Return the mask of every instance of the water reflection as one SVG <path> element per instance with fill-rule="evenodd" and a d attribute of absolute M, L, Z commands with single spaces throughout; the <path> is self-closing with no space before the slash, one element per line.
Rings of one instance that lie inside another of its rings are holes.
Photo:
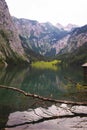
<path fill-rule="evenodd" d="M 69 100 L 80 101 L 85 101 L 87 100 L 86 97 L 87 93 L 86 91 L 84 92 L 83 90 L 83 93 L 76 88 L 72 83 L 64 78 L 64 77 L 68 77 L 74 81 L 78 83 L 83 83 L 83 71 L 77 67 L 76 69 L 68 67 L 69 68 L 65 68 L 62 66 L 60 66 L 56 71 L 48 69 L 43 69 L 43 70 L 27 67 L 29 68 L 18 68 L 20 67 L 1 69 L 0 72 L 0 84 L 10 86 L 17 87 L 25 91 L 43 96 L 48 97 L 59 99 Z M 35 100 L 31 98 L 27 97 L 29 98 L 24 97 L 22 94 L 8 90 L 0 89 L 0 125 L 1 127 L 4 126 L 7 120 L 9 113 L 19 110 L 25 110 L 31 108 L 32 104 L 36 104 L 34 103 L 37 102 L 37 99 Z"/>
<path fill-rule="evenodd" d="M 4 69 L 1 71 L 0 72 L 0 84 L 5 84 L 3 85 L 12 86 L 10 85 L 17 87 L 20 87 L 23 81 L 25 76 L 29 70 L 29 68 L 22 68 L 24 69 L 17 67 L 13 68 L 8 68 Z M 17 85 L 18 86 L 16 86 L 16 85 Z"/>
<path fill-rule="evenodd" d="M 50 96 L 54 98 L 60 99 L 64 99 L 66 98 L 62 96 L 65 94 L 70 92 L 68 91 L 76 92 L 77 90 L 77 89 L 73 83 L 74 82 L 69 82 L 71 81 L 67 79 L 70 79 L 75 82 L 78 83 L 83 83 L 83 71 L 81 69 L 77 68 L 78 69 L 70 68 L 65 68 L 61 66 L 62 67 L 58 67 L 57 71 L 55 71 L 47 69 L 41 70 L 43 69 L 28 68 L 19 68 L 17 67 L 13 68 L 9 68 L 1 70 L 0 71 L 0 84 L 10 86 L 16 87 L 21 89 L 27 92 L 29 92 L 35 94 L 42 95 L 40 96 L 50 97 Z M 2 91 L 5 95 L 7 94 L 6 91 L 8 90 L 0 90 L 0 95 L 2 95 Z M 11 92 L 9 93 L 13 93 L 15 92 Z M 66 79 L 64 78 L 65 76 L 66 78 Z"/>

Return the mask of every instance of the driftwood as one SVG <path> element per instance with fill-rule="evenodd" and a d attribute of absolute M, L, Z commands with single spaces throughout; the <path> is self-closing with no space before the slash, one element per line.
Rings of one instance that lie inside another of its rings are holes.
<path fill-rule="evenodd" d="M 7 89 L 9 89 L 20 93 L 26 96 L 27 96 L 39 99 L 45 101 L 47 101 L 57 103 L 62 103 L 74 105 L 83 105 L 87 106 L 87 102 L 76 102 L 63 100 L 59 100 L 50 98 L 43 97 L 35 94 L 27 93 L 24 91 L 18 88 L 14 87 L 10 87 L 2 85 L 0 85 L 0 88 Z"/>

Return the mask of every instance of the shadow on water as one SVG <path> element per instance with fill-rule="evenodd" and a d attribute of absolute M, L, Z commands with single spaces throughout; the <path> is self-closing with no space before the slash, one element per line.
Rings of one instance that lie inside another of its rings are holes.
<path fill-rule="evenodd" d="M 87 92 L 87 91 L 85 92 L 81 89 L 77 87 L 71 82 L 68 80 L 63 77 L 65 77 L 69 78 L 78 83 L 83 84 L 83 72 L 81 68 L 76 67 L 68 67 L 58 66 L 58 68 L 57 70 L 49 69 L 37 69 L 28 67 L 26 68 L 15 67 L 13 68 L 4 68 L 0 70 L 0 84 L 8 86 L 16 87 L 21 89 L 27 92 L 34 93 L 32 94 L 37 94 L 43 96 L 53 98 L 66 100 L 83 101 L 87 100 L 86 98 Z M 11 90 L 0 89 L 0 127 L 4 127 L 8 119 L 9 112 L 10 113 L 16 111 L 21 111 L 26 110 L 30 108 L 32 108 L 33 104 L 34 104 L 39 101 L 36 99 L 28 98 L 23 96 L 23 95 L 16 92 L 10 91 Z M 46 105 L 50 105 L 49 103 Z M 81 93 L 82 91 L 83 93 L 83 94 Z"/>

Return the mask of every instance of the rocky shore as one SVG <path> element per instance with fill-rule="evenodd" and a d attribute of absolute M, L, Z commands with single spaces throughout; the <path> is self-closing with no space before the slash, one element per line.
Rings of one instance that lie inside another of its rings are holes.
<path fill-rule="evenodd" d="M 18 111 L 10 114 L 6 126 L 5 130 L 36 130 L 67 130 L 86 130 L 87 128 L 87 106 L 72 106 L 65 104 L 61 104 L 63 105 L 56 104 L 58 105 L 53 105 L 47 108 L 43 108 L 41 107 L 34 109 L 29 109 L 26 111 L 21 111 L 23 112 Z"/>

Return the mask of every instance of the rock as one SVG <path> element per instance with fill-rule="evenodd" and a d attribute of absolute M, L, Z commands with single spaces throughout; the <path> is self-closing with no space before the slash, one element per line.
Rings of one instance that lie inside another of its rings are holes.
<path fill-rule="evenodd" d="M 72 111 L 78 113 L 84 113 L 82 114 L 87 113 L 87 107 L 85 106 L 73 106 L 71 110 Z"/>
<path fill-rule="evenodd" d="M 10 114 L 9 117 L 7 124 L 8 127 L 11 127 L 10 130 L 23 130 L 23 129 L 28 130 L 39 130 L 37 129 L 46 130 L 44 129 L 48 130 L 50 129 L 51 130 L 65 130 L 63 129 L 67 130 L 71 130 L 70 129 L 74 130 L 78 129 L 79 130 L 86 130 L 87 128 L 87 117 L 83 117 L 81 118 L 78 116 L 74 117 L 72 111 L 78 113 L 82 113 L 86 114 L 87 112 L 87 106 L 74 106 L 71 108 L 69 108 L 66 104 L 62 104 L 61 106 L 60 104 L 60 107 L 53 105 L 52 106 L 47 108 L 46 110 L 46 108 L 42 108 L 42 107 L 34 109 L 35 110 L 31 109 L 27 111 L 19 112 L 20 111 L 16 112 Z M 57 117 L 62 117 L 60 116 L 64 116 L 63 118 L 59 118 L 55 119 L 56 116 Z M 7 130 L 9 130 L 9 129 L 9 128 L 4 129 Z M 70 114 L 70 117 L 67 117 L 67 115 L 69 116 Z M 54 118 L 52 118 L 50 117 L 54 117 Z M 83 109 L 84 111 L 81 110 Z M 34 122 L 34 126 L 33 124 Z"/>
<path fill-rule="evenodd" d="M 20 40 L 19 37 L 19 35 L 13 21 L 11 16 L 10 15 L 8 7 L 5 1 L 6 0 L 0 0 L 0 59 L 5 61 L 8 62 L 10 61 L 8 60 L 13 61 L 14 61 L 14 62 L 18 60 L 19 62 L 19 60 L 28 62 L 28 60 L 25 55 L 25 53 Z"/>

